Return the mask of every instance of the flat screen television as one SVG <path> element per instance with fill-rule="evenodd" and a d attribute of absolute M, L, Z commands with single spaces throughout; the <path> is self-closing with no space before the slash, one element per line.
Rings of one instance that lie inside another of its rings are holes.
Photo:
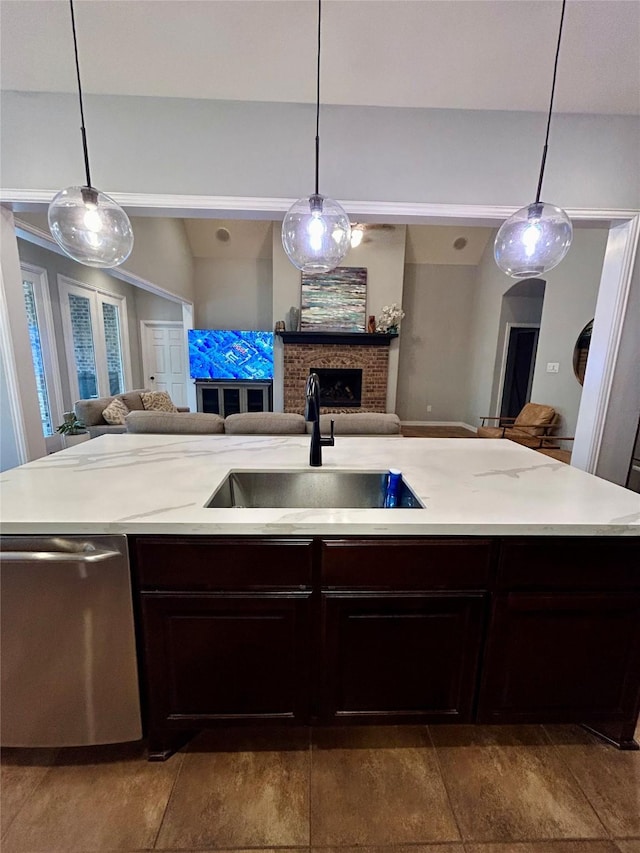
<path fill-rule="evenodd" d="M 265 331 L 215 330 L 188 330 L 190 374 L 192 379 L 203 380 L 250 380 L 257 381 L 273 379 L 273 361 L 274 333 Z"/>

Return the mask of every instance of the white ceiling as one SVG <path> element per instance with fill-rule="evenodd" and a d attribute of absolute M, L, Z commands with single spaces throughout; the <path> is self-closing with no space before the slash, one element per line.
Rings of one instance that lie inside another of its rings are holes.
<path fill-rule="evenodd" d="M 321 102 L 335 104 L 438 108 L 547 111 L 561 0 L 324 0 Z M 86 93 L 290 102 L 315 101 L 316 0 L 75 0 L 82 79 Z M 640 114 L 640 2 L 636 0 L 568 0 L 558 73 L 556 110 L 583 113 Z M 66 92 L 76 91 L 68 2 L 64 0 L 4 0 L 0 3 L 1 43 L 0 78 L 3 89 Z"/>

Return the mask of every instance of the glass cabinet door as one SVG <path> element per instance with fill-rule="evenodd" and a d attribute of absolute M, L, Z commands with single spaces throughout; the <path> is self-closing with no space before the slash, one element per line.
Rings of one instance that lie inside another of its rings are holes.
<path fill-rule="evenodd" d="M 224 415 L 225 417 L 229 415 L 238 413 L 241 411 L 240 398 L 240 388 L 223 388 L 223 399 Z"/>

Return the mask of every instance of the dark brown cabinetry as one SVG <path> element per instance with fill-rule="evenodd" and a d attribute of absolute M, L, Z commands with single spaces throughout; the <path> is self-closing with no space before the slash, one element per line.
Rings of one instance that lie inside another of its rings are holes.
<path fill-rule="evenodd" d="M 367 718 L 371 721 L 392 720 L 401 722 L 470 720 L 480 646 L 484 605 L 484 594 L 400 593 L 335 593 L 322 594 L 325 637 L 323 663 L 324 680 L 322 716 L 329 720 L 350 720 Z"/>
<path fill-rule="evenodd" d="M 165 757 L 181 734 L 220 722 L 277 721 L 308 722 L 309 710 L 311 563 L 311 540 L 142 539 L 136 542 L 135 562 L 139 588 L 148 709 L 149 743 L 151 757 Z"/>
<path fill-rule="evenodd" d="M 637 542 L 631 539 L 605 539 L 581 540 L 560 538 L 556 540 L 511 540 L 502 544 L 478 709 L 479 722 L 584 722 L 613 735 L 618 742 L 631 744 L 638 711 L 640 672 L 640 577 Z"/>
<path fill-rule="evenodd" d="M 353 720 L 415 722 L 471 719 L 489 581 L 491 544 L 489 540 L 432 539 L 414 540 L 338 540 L 322 542 L 321 577 L 322 648 L 321 715 L 326 721 L 348 721 Z"/>
<path fill-rule="evenodd" d="M 444 537 L 380 538 L 133 537 L 130 554 L 137 586 L 151 756 L 164 758 L 180 735 L 219 723 L 286 721 L 298 723 L 387 722 L 582 722 L 630 749 L 640 704 L 640 539 L 597 537 L 462 538 Z"/>

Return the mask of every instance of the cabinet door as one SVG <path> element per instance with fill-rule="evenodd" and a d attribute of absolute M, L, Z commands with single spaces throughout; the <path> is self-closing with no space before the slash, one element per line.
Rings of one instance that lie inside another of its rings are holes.
<path fill-rule="evenodd" d="M 322 597 L 324 625 L 323 674 L 323 718 L 328 719 L 354 719 L 412 721 L 470 720 L 481 640 L 485 596 L 481 593 L 372 593 L 326 592 Z"/>
<path fill-rule="evenodd" d="M 478 717 L 481 722 L 571 722 L 592 720 L 617 721 L 633 718 L 640 674 L 640 595 L 607 593 L 579 594 L 514 594 L 496 597 L 489 631 Z"/>
<path fill-rule="evenodd" d="M 225 417 L 241 412 L 243 409 L 241 403 L 241 388 L 237 387 L 222 387 L 223 405 L 223 413 Z"/>
<path fill-rule="evenodd" d="M 308 716 L 309 592 L 287 593 L 194 595 L 184 594 L 142 594 L 142 609 L 151 730 L 195 728 L 215 720 L 290 719 L 305 722 Z"/>

